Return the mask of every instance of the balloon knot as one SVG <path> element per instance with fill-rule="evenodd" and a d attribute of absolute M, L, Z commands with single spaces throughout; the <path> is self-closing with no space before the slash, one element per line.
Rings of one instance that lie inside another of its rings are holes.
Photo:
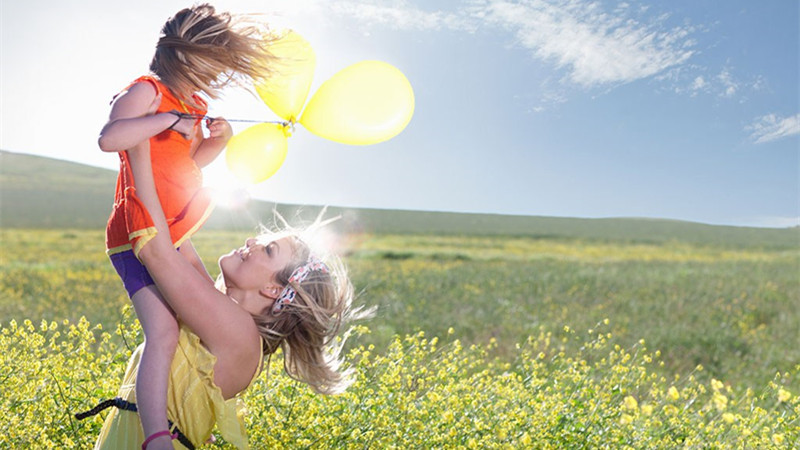
<path fill-rule="evenodd" d="M 291 121 L 287 122 L 283 122 L 282 125 L 282 130 L 285 137 L 287 138 L 291 137 L 291 136 L 294 131 L 294 121 Z"/>

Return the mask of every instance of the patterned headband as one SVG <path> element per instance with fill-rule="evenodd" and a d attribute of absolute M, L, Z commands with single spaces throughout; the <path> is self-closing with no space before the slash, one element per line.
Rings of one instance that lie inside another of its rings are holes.
<path fill-rule="evenodd" d="M 318 271 L 324 273 L 328 273 L 329 269 L 322 261 L 313 255 L 309 255 L 308 261 L 303 265 L 296 268 L 291 275 L 286 286 L 276 300 L 273 306 L 272 313 L 276 314 L 282 310 L 285 304 L 293 302 L 296 295 L 296 291 L 291 285 L 291 283 L 302 283 L 308 276 L 311 272 Z"/>

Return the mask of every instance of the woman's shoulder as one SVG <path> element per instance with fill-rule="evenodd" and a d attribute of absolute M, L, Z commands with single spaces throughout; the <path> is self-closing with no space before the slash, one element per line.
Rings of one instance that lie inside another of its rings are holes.
<path fill-rule="evenodd" d="M 248 322 L 241 323 L 239 328 L 240 332 L 234 336 L 230 336 L 227 345 L 210 345 L 200 342 L 215 359 L 214 370 L 214 384 L 220 388 L 225 399 L 231 398 L 248 388 L 260 372 L 263 360 L 263 341 L 254 322 L 250 318 Z"/>

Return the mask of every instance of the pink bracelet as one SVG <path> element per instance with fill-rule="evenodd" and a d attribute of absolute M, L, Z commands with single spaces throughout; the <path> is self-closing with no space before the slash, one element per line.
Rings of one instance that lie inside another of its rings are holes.
<path fill-rule="evenodd" d="M 159 437 L 164 436 L 170 436 L 172 440 L 177 439 L 177 433 L 173 434 L 168 430 L 163 430 L 152 434 L 143 441 L 142 446 L 142 450 L 146 450 L 147 445 L 153 440 Z"/>

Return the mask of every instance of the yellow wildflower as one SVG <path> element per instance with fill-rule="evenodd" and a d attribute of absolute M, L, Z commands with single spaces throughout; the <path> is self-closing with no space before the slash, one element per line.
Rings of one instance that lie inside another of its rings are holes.
<path fill-rule="evenodd" d="M 453 412 L 449 409 L 448 409 L 444 412 L 443 417 L 446 423 L 452 423 L 455 419 Z"/>
<path fill-rule="evenodd" d="M 780 388 L 778 392 L 778 401 L 781 402 L 787 402 L 791 397 L 791 393 L 787 390 Z"/>
<path fill-rule="evenodd" d="M 718 411 L 722 411 L 723 410 L 727 407 L 728 399 L 727 397 L 723 395 L 716 391 L 712 399 L 715 407 Z"/>
<path fill-rule="evenodd" d="M 636 411 L 638 408 L 638 403 L 636 399 L 634 397 L 630 396 L 626 396 L 623 401 L 623 405 L 625 409 L 633 411 Z"/>
<path fill-rule="evenodd" d="M 669 400 L 675 401 L 679 399 L 680 397 L 678 390 L 673 386 L 672 386 L 668 389 L 667 394 L 667 396 Z"/>
<path fill-rule="evenodd" d="M 732 423 L 735 421 L 735 417 L 733 414 L 729 413 L 725 413 L 722 415 L 722 419 L 727 423 Z"/>

